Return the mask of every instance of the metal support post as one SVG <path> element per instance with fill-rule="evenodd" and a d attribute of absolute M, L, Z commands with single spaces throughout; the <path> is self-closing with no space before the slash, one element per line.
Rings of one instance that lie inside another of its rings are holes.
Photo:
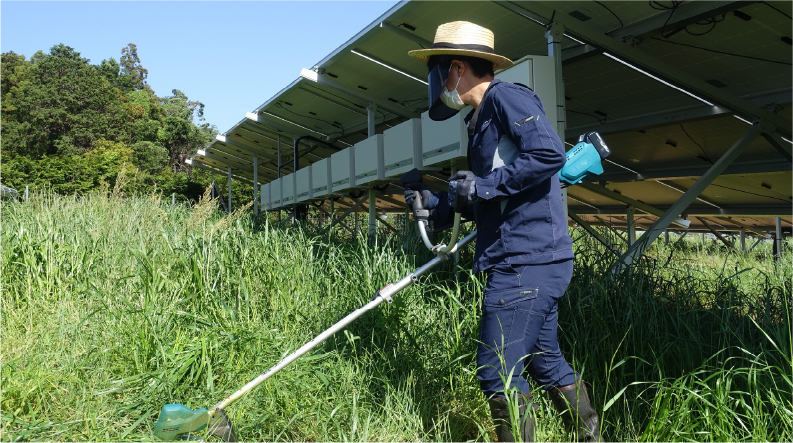
<path fill-rule="evenodd" d="M 565 93 L 564 84 L 562 73 L 562 42 L 564 35 L 564 26 L 554 22 L 550 24 L 546 32 L 547 44 L 547 52 L 549 56 L 554 58 L 555 70 L 556 102 L 556 130 L 560 139 L 564 142 L 566 127 Z M 568 208 L 568 194 L 565 187 L 562 191 L 562 196 L 565 218 L 569 217 Z"/>
<path fill-rule="evenodd" d="M 765 238 L 766 237 L 759 237 L 755 242 L 749 249 L 747 253 L 751 253 L 754 248 L 762 242 Z"/>
<path fill-rule="evenodd" d="M 232 168 L 229 166 L 227 169 L 228 194 L 228 212 L 231 213 L 232 211 Z"/>
<path fill-rule="evenodd" d="M 281 154 L 281 138 L 280 134 L 278 135 L 277 136 L 277 178 L 281 178 L 282 159 Z"/>
<path fill-rule="evenodd" d="M 577 223 L 587 232 L 616 255 L 619 256 L 619 252 L 608 239 L 604 237 L 594 229 L 591 225 L 574 213 L 570 212 L 569 215 L 570 218 Z"/>
<path fill-rule="evenodd" d="M 707 221 L 700 217 L 696 217 L 704 226 L 712 232 L 714 236 L 726 246 L 730 249 L 734 248 L 734 245 L 730 241 L 726 239 L 714 228 L 710 225 Z"/>
<path fill-rule="evenodd" d="M 254 197 L 254 216 L 258 217 L 259 213 L 259 193 L 258 170 L 258 160 L 257 156 L 253 156 L 253 167 Z"/>
<path fill-rule="evenodd" d="M 367 119 L 368 137 L 373 137 L 376 133 L 375 125 L 376 123 L 376 113 L 377 105 L 371 102 L 367 107 Z"/>
<path fill-rule="evenodd" d="M 682 235 L 680 237 L 675 243 L 673 246 L 674 247 L 675 247 L 683 241 L 683 240 L 689 232 L 690 231 L 683 231 Z"/>
<path fill-rule="evenodd" d="M 172 193 L 172 206 L 175 206 L 175 193 Z"/>
<path fill-rule="evenodd" d="M 742 253 L 746 254 L 747 250 L 746 249 L 746 230 L 742 227 L 741 226 L 740 233 L 740 246 Z"/>
<path fill-rule="evenodd" d="M 29 201 L 29 185 L 26 185 L 25 188 L 25 200 L 26 202 Z"/>
<path fill-rule="evenodd" d="M 669 236 L 669 232 L 668 230 L 664 230 L 665 240 L 665 245 L 667 245 L 668 246 L 670 241 Z"/>
<path fill-rule="evenodd" d="M 776 217 L 775 220 L 775 229 L 776 227 L 774 241 L 775 246 L 774 257 L 775 261 L 781 260 L 782 254 L 782 234 L 781 221 L 781 217 Z"/>
<path fill-rule="evenodd" d="M 611 268 L 612 275 L 622 271 L 640 257 L 645 250 L 673 220 L 677 219 L 694 200 L 759 136 L 762 130 L 760 121 L 753 123 L 752 128 L 748 131 L 713 164 L 705 174 L 701 177 L 660 217 L 646 231 L 641 241 L 631 246 L 625 254 Z"/>
<path fill-rule="evenodd" d="M 635 218 L 635 207 L 631 205 L 627 205 L 627 224 L 628 246 L 629 248 L 636 243 Z"/>
<path fill-rule="evenodd" d="M 333 197 L 331 195 L 330 202 L 330 210 L 329 215 L 330 213 L 330 222 L 329 231 L 332 235 L 333 222 L 335 213 L 335 202 Z"/>
<path fill-rule="evenodd" d="M 376 205 L 376 191 L 371 185 L 368 190 L 368 194 L 369 206 L 368 210 L 369 216 L 369 225 L 368 230 L 370 241 L 374 245 L 376 241 L 376 222 L 377 218 Z"/>

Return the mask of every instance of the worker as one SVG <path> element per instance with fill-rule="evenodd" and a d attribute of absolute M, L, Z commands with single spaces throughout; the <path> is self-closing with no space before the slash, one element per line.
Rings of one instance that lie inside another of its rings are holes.
<path fill-rule="evenodd" d="M 540 98 L 527 86 L 494 79 L 494 71 L 512 66 L 511 60 L 494 52 L 494 34 L 488 29 L 469 22 L 458 21 L 439 25 L 431 48 L 410 51 L 409 55 L 427 64 L 429 89 L 429 117 L 436 121 L 451 118 L 467 105 L 474 109 L 464 118 L 468 129 L 468 170 L 460 170 L 450 178 L 450 191 L 435 193 L 419 182 L 405 185 L 405 201 L 410 207 L 419 197 L 435 226 L 448 226 L 456 211 L 475 223 L 478 230 L 473 270 L 486 273 L 477 359 L 477 376 L 481 389 L 487 398 L 499 441 L 534 441 L 534 425 L 530 387 L 524 375 L 528 374 L 548 392 L 565 425 L 581 441 L 600 441 L 599 417 L 591 405 L 586 385 L 563 357 L 557 341 L 558 300 L 564 295 L 572 276 L 574 258 L 564 210 L 558 173 L 565 161 L 564 145 L 548 120 Z"/>

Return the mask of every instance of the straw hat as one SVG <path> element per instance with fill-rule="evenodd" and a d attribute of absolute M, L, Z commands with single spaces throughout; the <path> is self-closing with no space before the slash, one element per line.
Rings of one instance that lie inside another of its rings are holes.
<path fill-rule="evenodd" d="M 409 51 L 409 55 L 425 63 L 433 55 L 453 55 L 470 56 L 485 59 L 493 62 L 495 70 L 507 68 L 513 66 L 513 62 L 507 58 L 494 53 L 494 33 L 488 29 L 472 23 L 463 21 L 456 21 L 443 24 L 437 28 L 432 48 Z"/>

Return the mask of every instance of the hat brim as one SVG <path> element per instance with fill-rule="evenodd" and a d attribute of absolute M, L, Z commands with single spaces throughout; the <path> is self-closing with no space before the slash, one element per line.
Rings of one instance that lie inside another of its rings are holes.
<path fill-rule="evenodd" d="M 453 55 L 468 56 L 480 58 L 493 62 L 495 70 L 505 69 L 513 66 L 514 62 L 507 58 L 496 54 L 473 50 L 445 48 L 432 48 L 428 49 L 422 49 L 409 51 L 407 54 L 416 59 L 426 63 L 429 58 L 434 55 Z"/>

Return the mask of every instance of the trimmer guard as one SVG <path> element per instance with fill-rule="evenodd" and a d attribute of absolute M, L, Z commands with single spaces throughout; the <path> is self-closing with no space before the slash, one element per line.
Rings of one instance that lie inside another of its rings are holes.
<path fill-rule="evenodd" d="M 177 441 L 181 439 L 183 434 L 193 434 L 203 430 L 210 424 L 209 434 L 219 437 L 227 442 L 237 442 L 236 435 L 226 413 L 221 409 L 216 410 L 214 416 L 210 416 L 209 411 L 204 408 L 193 410 L 181 404 L 167 404 L 163 408 L 154 427 L 154 436 L 160 441 Z"/>

